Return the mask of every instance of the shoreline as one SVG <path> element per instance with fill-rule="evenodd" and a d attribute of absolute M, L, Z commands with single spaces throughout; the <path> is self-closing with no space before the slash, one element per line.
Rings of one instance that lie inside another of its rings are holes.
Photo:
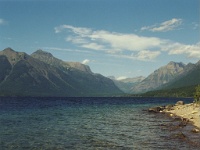
<path fill-rule="evenodd" d="M 153 107 L 148 109 L 148 112 L 159 113 L 161 113 L 168 114 L 171 118 L 175 119 L 179 118 L 181 122 L 190 123 L 195 127 L 199 129 L 200 129 L 200 105 L 195 103 L 190 103 L 186 104 L 185 105 L 183 101 L 179 101 L 174 105 L 175 104 L 170 104 L 165 106 L 161 106 Z"/>
<path fill-rule="evenodd" d="M 182 140 L 192 146 L 194 146 L 194 149 L 198 148 L 199 150 L 200 146 L 200 141 L 199 143 L 200 135 L 200 105 L 198 105 L 194 103 L 184 104 L 184 102 L 182 101 L 178 101 L 175 105 L 171 104 L 164 106 L 160 106 L 151 108 L 150 107 L 148 111 L 154 113 L 162 114 L 165 115 L 171 119 L 170 123 L 164 125 L 164 129 L 165 127 L 171 134 L 169 138 L 170 139 L 178 139 Z"/>
<path fill-rule="evenodd" d="M 197 130 L 200 130 L 200 106 L 196 105 L 198 104 L 192 103 L 188 103 L 190 104 L 176 104 L 170 108 L 164 109 L 163 112 L 169 114 L 172 118 L 176 117 L 180 117 L 183 123 L 184 122 L 191 123 L 193 126 L 197 128 Z"/>

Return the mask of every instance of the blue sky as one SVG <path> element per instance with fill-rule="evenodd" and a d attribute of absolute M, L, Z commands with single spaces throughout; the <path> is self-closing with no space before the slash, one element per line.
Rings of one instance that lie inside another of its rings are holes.
<path fill-rule="evenodd" d="M 147 76 L 155 70 L 171 61 L 187 63 L 190 62 L 194 63 L 200 60 L 200 0 L 48 0 L 0 0 L 0 50 L 10 47 L 17 51 L 22 51 L 30 54 L 39 49 L 47 51 L 51 53 L 55 56 L 65 61 L 76 61 L 81 62 L 90 66 L 93 72 L 102 74 L 106 76 L 114 76 L 117 78 L 126 77 Z"/>

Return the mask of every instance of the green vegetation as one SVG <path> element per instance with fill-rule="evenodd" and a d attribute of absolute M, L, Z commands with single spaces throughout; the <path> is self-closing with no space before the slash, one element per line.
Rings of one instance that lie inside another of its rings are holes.
<path fill-rule="evenodd" d="M 195 88 L 196 90 L 194 94 L 194 98 L 195 102 L 196 103 L 200 104 L 200 85 L 199 85 Z"/>
<path fill-rule="evenodd" d="M 189 86 L 178 88 L 168 89 L 162 90 L 152 91 L 142 94 L 141 95 L 141 96 L 150 97 L 193 97 L 193 93 L 195 92 L 195 87 L 197 86 L 193 85 L 195 86 Z"/>

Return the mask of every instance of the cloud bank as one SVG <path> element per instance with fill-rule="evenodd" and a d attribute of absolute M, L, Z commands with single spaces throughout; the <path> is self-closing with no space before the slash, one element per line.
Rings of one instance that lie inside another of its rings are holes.
<path fill-rule="evenodd" d="M 131 59 L 145 61 L 153 61 L 160 55 L 165 51 L 170 55 L 177 55 L 184 54 L 189 57 L 200 58 L 200 55 L 196 55 L 200 53 L 200 47 L 199 49 L 200 44 L 198 43 L 194 45 L 189 45 L 178 43 L 168 40 L 155 37 L 149 37 L 141 36 L 134 34 L 127 34 L 114 32 L 110 32 L 105 30 L 94 30 L 90 28 L 79 27 L 75 27 L 70 25 L 62 25 L 55 28 L 55 33 L 59 33 L 64 32 L 66 33 L 66 39 L 65 37 L 66 42 L 69 42 L 80 48 L 86 49 L 92 51 L 97 51 L 116 57 Z M 174 19 L 161 23 L 159 27 L 143 27 L 143 31 L 148 29 L 154 31 L 167 31 L 172 30 L 177 27 L 182 23 L 182 19 Z"/>
<path fill-rule="evenodd" d="M 188 57 L 191 58 L 200 58 L 200 42 L 194 45 L 186 45 L 178 43 L 174 43 L 172 46 L 172 47 L 169 51 L 170 56 L 171 55 L 175 55 L 184 54 Z"/>

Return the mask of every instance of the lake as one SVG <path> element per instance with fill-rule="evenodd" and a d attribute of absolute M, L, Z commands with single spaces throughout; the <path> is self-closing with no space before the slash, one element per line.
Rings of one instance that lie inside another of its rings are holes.
<path fill-rule="evenodd" d="M 163 128 L 163 124 L 169 124 L 172 120 L 164 115 L 149 113 L 146 110 L 150 107 L 160 105 L 172 104 L 181 99 L 173 98 L 125 98 L 119 97 L 105 98 L 107 97 L 99 98 L 35 98 L 8 98 L 0 98 L 0 149 L 3 150 L 36 150 L 40 149 L 47 150 L 71 150 L 75 149 L 86 150 L 102 149 L 125 150 L 139 149 L 144 150 L 155 150 L 160 149 L 165 150 L 174 149 L 191 149 L 191 145 L 179 139 L 169 139 L 171 132 L 165 128 Z M 183 99 L 186 103 L 192 102 L 192 99 Z"/>

